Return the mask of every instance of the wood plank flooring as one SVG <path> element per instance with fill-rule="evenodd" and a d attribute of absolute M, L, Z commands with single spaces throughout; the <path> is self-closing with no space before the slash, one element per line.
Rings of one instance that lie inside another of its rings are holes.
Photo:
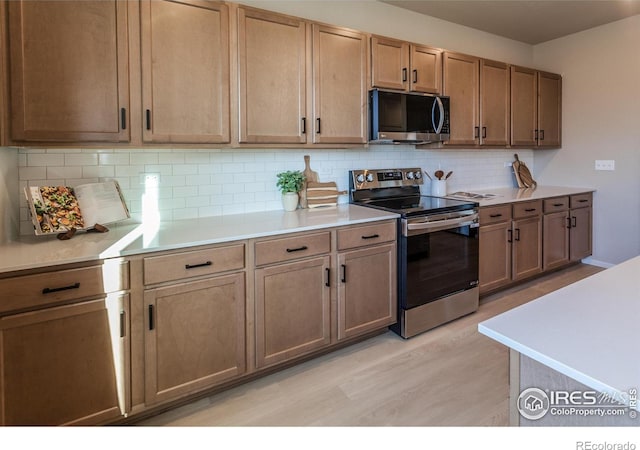
<path fill-rule="evenodd" d="M 145 420 L 138 425 L 159 426 L 453 426 L 508 426 L 508 349 L 477 332 L 477 323 L 602 270 L 596 267 L 580 264 L 484 298 L 477 312 L 408 340 L 404 340 L 390 332 L 218 394 Z"/>

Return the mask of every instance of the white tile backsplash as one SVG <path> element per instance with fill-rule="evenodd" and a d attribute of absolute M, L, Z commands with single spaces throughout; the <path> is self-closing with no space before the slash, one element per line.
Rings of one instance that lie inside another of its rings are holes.
<path fill-rule="evenodd" d="M 171 220 L 281 209 L 280 196 L 275 184 L 277 172 L 289 170 L 304 170 L 304 155 L 311 155 L 311 168 L 318 173 L 321 181 L 336 181 L 340 190 L 348 190 L 348 171 L 352 169 L 370 169 L 420 167 L 433 175 L 434 170 L 453 171 L 447 187 L 448 192 L 515 185 L 511 167 L 504 167 L 504 163 L 513 161 L 514 150 L 487 150 L 417 149 L 408 145 L 375 145 L 365 149 L 204 149 L 200 150 L 158 149 L 20 149 L 18 156 L 20 186 L 51 184 L 64 184 L 72 186 L 83 183 L 116 179 L 119 183 L 134 219 L 142 221 L 142 198 L 145 194 L 144 173 L 160 174 L 157 196 L 157 208 L 163 220 Z M 20 199 L 20 234 L 31 234 L 33 230 L 29 220 L 25 201 Z M 518 150 L 520 158 L 533 170 L 533 150 Z M 423 190 L 427 195 L 430 191 L 430 181 L 426 178 Z M 348 203 L 348 196 L 341 196 L 339 202 Z"/>

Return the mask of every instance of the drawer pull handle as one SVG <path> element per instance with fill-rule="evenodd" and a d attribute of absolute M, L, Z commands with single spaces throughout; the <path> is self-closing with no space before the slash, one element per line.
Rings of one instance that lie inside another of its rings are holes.
<path fill-rule="evenodd" d="M 330 268 L 325 268 L 326 276 L 325 286 L 328 287 L 330 287 Z"/>
<path fill-rule="evenodd" d="M 374 235 L 362 236 L 360 237 L 365 240 L 370 239 L 380 238 L 379 234 L 372 234 Z"/>
<path fill-rule="evenodd" d="M 502 214 L 500 213 L 496 214 L 490 214 L 489 218 L 490 217 L 491 218 L 495 218 L 502 217 Z"/>
<path fill-rule="evenodd" d="M 192 265 L 188 264 L 185 265 L 185 269 L 190 269 L 208 266 L 209 266 L 213 265 L 211 261 L 207 261 L 205 262 L 200 264 L 196 264 Z"/>
<path fill-rule="evenodd" d="M 554 203 L 553 206 L 555 207 L 559 207 L 564 206 L 564 203 Z"/>
<path fill-rule="evenodd" d="M 149 304 L 148 309 L 149 329 L 150 331 L 154 329 L 154 306 Z"/>
<path fill-rule="evenodd" d="M 536 208 L 529 208 L 525 209 L 525 212 L 532 212 L 536 211 Z"/>
<path fill-rule="evenodd" d="M 80 284 L 81 283 L 77 282 L 72 285 L 56 288 L 45 288 L 42 290 L 42 294 L 48 294 L 67 290 L 76 289 L 80 288 Z"/>
<path fill-rule="evenodd" d="M 590 201 L 587 199 L 579 199 L 578 202 L 583 203 Z"/>
<path fill-rule="evenodd" d="M 307 250 L 309 248 L 306 246 L 300 246 L 302 247 L 294 248 L 288 248 L 285 250 L 289 253 L 290 253 Z"/>
<path fill-rule="evenodd" d="M 346 283 L 346 265 L 342 264 L 341 267 L 341 282 Z"/>

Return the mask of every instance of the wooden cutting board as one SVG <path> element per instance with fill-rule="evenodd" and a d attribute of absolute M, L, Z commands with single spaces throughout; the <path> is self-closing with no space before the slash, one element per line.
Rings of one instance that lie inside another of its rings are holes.
<path fill-rule="evenodd" d="M 318 173 L 310 169 L 310 156 L 305 154 L 304 158 L 305 164 L 305 168 L 303 174 L 306 180 L 300 193 L 300 204 L 302 208 L 308 208 L 307 193 L 307 187 L 308 183 L 317 183 L 319 180 Z"/>
<path fill-rule="evenodd" d="M 309 208 L 315 208 L 319 207 L 336 206 L 337 202 L 338 196 L 347 193 L 344 191 L 338 191 L 337 184 L 334 182 L 328 182 L 324 183 L 318 182 L 308 182 L 306 192 L 307 203 Z"/>
<path fill-rule="evenodd" d="M 517 154 L 515 154 L 514 171 L 516 175 L 516 179 L 520 188 L 528 188 L 535 187 L 537 184 L 533 178 L 528 168 L 524 162 L 520 161 Z"/>

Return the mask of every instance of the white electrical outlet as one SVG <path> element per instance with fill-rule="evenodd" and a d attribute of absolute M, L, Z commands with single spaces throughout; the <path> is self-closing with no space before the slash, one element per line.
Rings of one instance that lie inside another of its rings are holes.
<path fill-rule="evenodd" d="M 158 173 L 140 173 L 140 184 L 147 186 L 155 186 L 159 185 L 160 179 L 160 174 Z"/>
<path fill-rule="evenodd" d="M 615 169 L 615 160 L 595 160 L 595 170 L 600 171 L 614 171 Z"/>

